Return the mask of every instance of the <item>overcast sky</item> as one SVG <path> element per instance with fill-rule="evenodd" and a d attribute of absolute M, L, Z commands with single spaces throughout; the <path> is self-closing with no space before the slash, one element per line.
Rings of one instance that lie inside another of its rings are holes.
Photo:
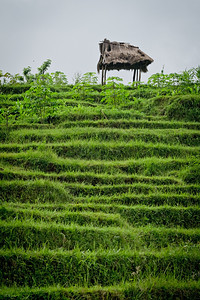
<path fill-rule="evenodd" d="M 70 83 L 76 71 L 82 74 L 89 72 L 96 72 L 96 67 L 99 57 L 99 42 L 106 38 L 112 41 L 127 42 L 138 47 L 155 60 L 148 68 L 149 72 L 143 75 L 142 80 L 146 81 L 151 74 L 161 71 L 164 65 L 164 73 L 179 72 L 200 65 L 200 0 L 73 0 L 0 0 L 0 70 L 14 74 L 22 72 L 24 67 L 31 66 L 33 74 L 37 69 L 47 58 L 53 60 L 49 72 L 61 71 L 65 73 Z M 123 78 L 125 83 L 131 81 L 133 74 L 129 71 L 108 72 L 108 76 L 118 76 Z"/>

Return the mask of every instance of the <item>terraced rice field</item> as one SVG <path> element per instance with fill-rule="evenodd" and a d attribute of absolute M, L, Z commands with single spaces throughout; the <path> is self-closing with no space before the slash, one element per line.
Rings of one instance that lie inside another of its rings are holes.
<path fill-rule="evenodd" d="M 131 110 L 107 109 L 101 114 L 95 113 L 105 108 L 98 103 L 94 108 L 90 107 L 87 114 L 75 113 L 63 113 L 62 121 L 55 124 L 35 124 L 25 123 L 12 126 L 9 133 L 1 135 L 3 141 L 0 146 L 0 174 L 1 180 L 0 193 L 1 201 L 0 214 L 1 248 L 0 252 L 1 268 L 0 272 L 1 284 L 0 299 L 200 299 L 200 250 L 199 245 L 200 237 L 199 176 L 194 170 L 199 161 L 200 139 L 200 122 L 169 121 L 164 118 L 135 113 Z"/>

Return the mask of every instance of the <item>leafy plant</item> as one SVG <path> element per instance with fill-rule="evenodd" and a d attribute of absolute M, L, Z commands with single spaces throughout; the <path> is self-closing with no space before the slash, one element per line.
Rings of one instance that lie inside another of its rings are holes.
<path fill-rule="evenodd" d="M 25 79 L 27 83 L 33 82 L 34 80 L 34 76 L 35 75 L 31 74 L 31 67 L 29 66 L 23 69 L 23 74 Z"/>
<path fill-rule="evenodd" d="M 95 73 L 93 72 L 89 72 L 84 74 L 79 82 L 74 85 L 73 90 L 74 93 L 73 98 L 75 98 L 77 100 L 84 100 L 82 99 L 92 100 L 93 87 L 96 83 L 97 85 L 97 77 Z"/>
<path fill-rule="evenodd" d="M 73 77 L 73 81 L 74 85 L 75 85 L 81 82 L 82 75 L 80 74 L 82 73 L 76 72 Z"/>
<path fill-rule="evenodd" d="M 55 103 L 52 97 L 53 97 L 53 93 L 50 88 L 50 85 L 52 81 L 52 79 L 50 75 L 46 74 L 47 75 L 39 75 L 36 80 L 36 81 L 32 83 L 31 87 L 24 95 L 24 108 L 30 116 L 31 115 L 36 115 L 42 120 L 46 117 L 48 113 L 55 111 Z"/>
<path fill-rule="evenodd" d="M 157 96 L 162 95 L 171 95 L 173 96 L 177 94 L 198 94 L 199 90 L 199 81 L 200 75 L 199 66 L 198 68 L 194 68 L 187 70 L 184 71 L 179 74 L 177 73 L 164 74 L 163 70 L 159 73 L 153 74 L 148 80 L 148 84 L 149 86 L 158 88 Z"/>
<path fill-rule="evenodd" d="M 12 106 L 8 106 L 10 107 L 2 108 L 0 110 L 0 123 L 5 124 L 7 130 L 9 127 L 9 125 L 13 123 L 14 122 L 15 122 L 16 117 L 18 114 L 17 108 Z"/>
<path fill-rule="evenodd" d="M 96 73 L 92 72 L 88 72 L 84 74 L 81 79 L 81 83 L 85 85 L 93 85 L 97 84 L 98 80 L 97 75 L 96 77 Z"/>
<path fill-rule="evenodd" d="M 57 71 L 55 73 L 51 73 L 52 81 L 53 85 L 60 86 L 64 86 L 68 84 L 68 81 L 66 76 L 63 72 Z"/>
<path fill-rule="evenodd" d="M 7 83 L 7 81 L 8 83 L 12 75 L 8 72 L 7 71 L 4 75 L 3 72 L 0 70 L 1 85 L 3 85 Z"/>
<path fill-rule="evenodd" d="M 52 61 L 49 59 L 47 59 L 38 69 L 38 74 L 41 75 L 45 74 L 45 73 L 48 69 L 50 66 Z"/>
<path fill-rule="evenodd" d="M 200 83 L 200 66 L 198 66 L 195 70 L 196 83 Z"/>
<path fill-rule="evenodd" d="M 125 90 L 124 85 L 120 82 L 122 82 L 122 79 L 118 77 L 110 77 L 107 79 L 107 83 L 103 88 L 103 93 L 102 91 L 103 97 L 101 101 L 105 103 L 110 105 L 117 106 L 123 104 L 124 104 L 127 102 L 129 93 L 127 92 L 129 91 Z"/>

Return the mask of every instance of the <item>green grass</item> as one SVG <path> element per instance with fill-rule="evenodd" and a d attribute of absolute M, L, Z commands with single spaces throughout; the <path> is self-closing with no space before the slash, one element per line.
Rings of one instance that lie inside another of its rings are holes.
<path fill-rule="evenodd" d="M 105 300 L 113 299 L 122 300 L 126 299 L 130 300 L 135 299 L 139 300 L 148 299 L 173 299 L 174 297 L 188 299 L 188 300 L 192 299 L 196 300 L 199 299 L 200 293 L 199 282 L 193 281 L 178 281 L 173 278 L 166 279 L 162 277 L 152 277 L 148 280 L 145 280 L 142 282 L 134 280 L 131 284 L 121 284 L 119 285 L 106 287 L 96 286 L 88 288 L 84 287 L 74 287 L 66 288 L 59 286 L 54 286 L 38 288 L 31 288 L 27 287 L 21 288 L 11 288 L 3 287 L 0 293 L 0 298 L 3 297 L 2 299 L 17 299 L 15 300 L 24 299 L 68 299 L 89 299 L 94 300 L 98 299 Z"/>
<path fill-rule="evenodd" d="M 42 149 L 48 151 L 49 149 L 56 153 L 58 156 L 63 157 L 84 159 L 121 160 L 135 158 L 135 159 L 154 156 L 166 158 L 167 157 L 188 157 L 194 156 L 199 157 L 200 147 L 193 147 L 178 145 L 178 146 L 162 144 L 163 143 L 148 143 L 136 141 L 137 142 L 105 142 L 89 141 L 85 142 L 80 140 L 75 140 L 64 143 L 51 143 L 47 144 L 43 143 L 11 144 L 0 144 L 0 152 L 18 152 L 31 150 L 37 150 Z"/>
<path fill-rule="evenodd" d="M 139 120 L 141 119 L 135 120 L 120 119 L 114 120 L 116 119 L 110 119 L 87 121 L 89 120 L 81 121 L 67 121 L 60 123 L 58 127 L 61 128 L 68 128 L 75 127 L 78 125 L 79 127 L 83 127 L 114 128 L 124 128 L 122 129 L 136 128 L 167 129 L 173 129 L 184 128 L 198 130 L 200 129 L 200 123 L 198 122 L 186 122 L 176 121 L 160 120 L 152 121 L 150 116 L 148 120 Z M 15 126 L 12 127 L 15 128 Z"/>
<path fill-rule="evenodd" d="M 126 193 L 118 195 L 106 196 L 95 196 L 87 197 L 87 199 L 84 198 L 86 197 L 78 197 L 74 198 L 74 202 L 83 202 L 113 204 L 138 205 L 150 205 L 157 206 L 161 205 L 178 206 L 183 206 L 187 207 L 188 206 L 197 205 L 197 207 L 200 203 L 200 199 L 198 193 L 197 195 L 193 195 L 189 193 L 185 193 L 177 194 L 174 190 L 174 193 L 155 192 L 155 193 L 144 194 Z"/>
<path fill-rule="evenodd" d="M 125 129 L 134 128 L 167 129 L 175 129 L 184 128 L 194 130 L 200 130 L 200 122 L 186 122 L 180 121 L 158 120 L 152 121 L 150 115 L 146 120 L 141 119 L 134 120 L 130 119 L 110 119 L 94 120 L 72 121 L 63 121 L 62 123 L 58 123 L 57 128 L 71 128 L 79 126 L 80 128 L 84 127 L 111 128 L 120 128 Z M 34 122 L 28 123 L 19 122 L 9 125 L 9 128 L 14 130 L 23 128 L 30 129 L 41 129 L 56 128 L 52 123 L 44 124 Z M 2 125 L 2 132 L 6 129 L 5 125 Z"/>
<path fill-rule="evenodd" d="M 156 186 L 150 184 L 138 183 L 131 184 L 111 185 L 100 185 L 94 186 L 90 184 L 78 183 L 67 183 L 53 182 L 46 180 L 31 180 L 23 181 L 17 180 L 7 181 L 3 180 L 0 184 L 0 195 L 2 200 L 7 201 L 18 201 L 43 202 L 47 201 L 54 202 L 56 201 L 63 202 L 71 200 L 75 197 L 83 196 L 88 197 L 97 195 L 102 196 L 111 196 L 115 194 L 120 195 L 126 193 L 144 194 L 148 195 L 149 194 L 158 192 L 167 193 L 174 193 L 178 194 L 189 193 L 193 195 L 198 195 L 200 191 L 200 185 L 195 184 L 185 185 L 166 185 Z"/>
<path fill-rule="evenodd" d="M 22 219 L 30 218 L 35 220 L 48 221 L 48 222 L 55 221 L 59 223 L 69 224 L 74 222 L 80 225 L 91 224 L 101 226 L 105 225 L 110 226 L 113 224 L 123 225 L 129 224 L 136 227 L 149 224 L 172 227 L 180 226 L 183 228 L 197 228 L 200 224 L 200 208 L 195 206 L 191 207 L 185 207 L 157 206 L 157 207 L 141 205 L 134 206 L 101 204 L 89 204 L 69 204 L 66 207 L 66 211 L 62 212 L 47 212 L 36 210 L 33 211 L 29 209 L 7 209 L 4 207 L 0 208 L 1 213 L 5 219 L 9 218 Z M 111 214 L 110 216 L 106 214 Z"/>
<path fill-rule="evenodd" d="M 151 99 L 147 99 L 146 101 L 139 100 L 141 101 L 136 101 L 135 105 L 133 106 L 137 109 L 148 114 L 157 115 L 163 115 L 167 116 L 168 119 L 177 120 L 191 121 L 195 121 L 199 122 L 200 120 L 199 109 L 200 111 L 200 96 L 198 95 L 176 95 L 174 96 L 158 96 Z"/>
<path fill-rule="evenodd" d="M 29 150 L 25 152 L 13 153 L 5 153 L 7 152 L 0 153 L 0 161 L 3 169 L 10 165 L 26 169 L 42 171 L 47 173 L 74 172 L 89 172 L 113 174 L 135 174 L 148 176 L 169 175 L 174 171 L 177 177 L 179 175 L 179 171 L 188 169 L 188 167 L 192 167 L 198 163 L 198 159 L 195 159 L 195 157 L 175 158 L 170 157 L 166 158 L 155 157 L 149 157 L 145 158 L 111 161 L 113 160 L 87 160 L 75 158 L 61 158 L 51 151 L 37 150 L 38 151 Z"/>
<path fill-rule="evenodd" d="M 44 179 L 48 180 L 64 182 L 71 183 L 82 183 L 96 185 L 109 184 L 113 185 L 114 184 L 130 184 L 139 182 L 143 183 L 147 183 L 160 185 L 175 184 L 181 184 L 182 181 L 172 177 L 156 176 L 129 175 L 123 174 L 118 174 L 114 175 L 103 173 L 97 174 L 93 172 L 72 172 L 58 173 L 60 174 L 55 173 L 47 174 L 43 172 L 38 172 L 17 170 L 15 171 L 8 168 L 4 168 L 4 170 L 0 171 L 0 178 L 3 180 L 17 180 L 15 179 L 24 180 Z"/>
<path fill-rule="evenodd" d="M 155 227 L 151 225 L 132 227 L 125 222 L 118 214 L 111 214 L 107 215 L 102 213 L 95 213 L 92 217 L 91 224 L 89 220 L 81 225 L 77 221 L 68 224 L 57 218 L 45 218 L 48 214 L 40 212 L 40 217 L 33 215 L 26 219 L 26 215 L 19 215 L 22 210 L 18 210 L 18 214 L 14 214 L 13 211 L 4 209 L 3 215 L 5 220 L 0 222 L 1 227 L 0 231 L 5 237 L 0 244 L 3 249 L 10 249 L 20 247 L 27 249 L 35 249 L 44 248 L 53 249 L 61 247 L 66 250 L 80 249 L 82 251 L 104 249 L 131 249 L 135 250 L 160 249 L 168 247 L 174 247 L 181 246 L 185 248 L 192 246 L 199 246 L 200 230 L 196 228 L 191 229 L 179 228 Z M 79 212 L 79 220 L 82 218 Z M 84 213 L 83 215 L 89 215 L 89 213 Z"/>
<path fill-rule="evenodd" d="M 29 201 L 38 202 L 46 202 L 44 201 L 57 202 L 55 201 L 64 202 L 69 199 L 69 195 L 68 191 L 64 188 L 62 184 L 58 182 L 42 181 L 44 180 L 34 181 L 21 181 L 18 180 L 14 181 L 0 181 L 0 196 L 2 201 L 20 201 L 25 202 Z"/>
<path fill-rule="evenodd" d="M 40 120 L 38 116 L 17 117 L 5 127 L 5 119 L 0 129 L 0 267 L 0 299 L 121 299 L 200 299 L 200 293 L 200 205 L 200 139 L 199 96 L 188 95 L 168 96 L 158 96 L 150 99 L 148 95 L 155 96 L 162 91 L 156 88 L 126 89 L 130 94 L 130 101 L 117 108 L 113 108 L 101 103 L 100 87 L 96 87 L 89 97 L 74 100 L 73 88 L 69 85 L 66 90 L 56 89 L 55 99 L 57 107 L 54 113 Z M 2 94 L 0 101 L 3 107 L 14 106 L 17 99 L 23 101 L 24 88 L 13 87 L 13 95 L 8 95 L 7 100 Z M 136 99 L 137 96 L 145 98 Z"/>
<path fill-rule="evenodd" d="M 53 251 L 45 249 L 33 251 L 29 250 L 25 251 L 21 249 L 1 250 L 0 255 L 1 269 L 0 273 L 3 285 L 11 286 L 14 284 L 17 286 L 24 285 L 28 285 L 32 287 L 38 287 L 59 284 L 68 287 L 74 285 L 85 286 L 100 285 L 104 286 L 117 284 L 123 281 L 130 281 L 139 268 L 138 278 L 141 280 L 147 276 L 158 276 L 164 274 L 167 278 L 171 273 L 178 280 L 188 280 L 193 273 L 193 279 L 198 280 L 199 264 L 200 260 L 199 255 L 199 249 L 194 247 L 186 249 L 178 248 L 167 248 L 161 251 L 144 251 L 140 252 L 136 251 L 119 250 L 115 251 L 111 250 L 105 251 L 86 252 L 80 251 L 65 251 L 61 250 Z"/>
<path fill-rule="evenodd" d="M 99 128 L 84 127 L 86 128 L 73 127 L 75 128 L 64 129 L 60 129 L 32 130 L 23 129 L 19 131 L 17 130 L 11 131 L 9 135 L 6 139 L 6 142 L 15 143 L 20 143 L 41 142 L 52 143 L 59 142 L 61 143 L 72 140 L 85 140 L 85 139 L 97 141 L 111 141 L 115 140 L 128 142 L 132 141 L 139 141 L 156 143 L 179 144 L 190 146 L 200 146 L 200 135 L 199 131 L 184 129 L 171 129 L 169 133 L 169 129 L 133 129 Z"/>
<path fill-rule="evenodd" d="M 2 219 L 11 220 L 9 219 L 24 220 L 29 219 L 38 221 L 51 222 L 55 222 L 64 224 L 68 224 L 75 223 L 84 226 L 85 224 L 102 227 L 103 226 L 122 226 L 124 221 L 124 220 L 120 218 L 120 214 L 116 214 L 100 212 L 91 212 L 85 211 L 79 212 L 67 211 L 63 212 L 49 211 L 42 211 L 38 209 L 31 210 L 23 208 L 19 209 L 7 208 L 4 206 L 0 207 Z"/>

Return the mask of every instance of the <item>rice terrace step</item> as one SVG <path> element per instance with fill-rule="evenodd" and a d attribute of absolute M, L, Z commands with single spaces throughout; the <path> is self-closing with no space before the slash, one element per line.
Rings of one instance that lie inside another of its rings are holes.
<path fill-rule="evenodd" d="M 123 86 L 128 98 L 114 103 L 109 98 L 105 101 L 105 88 L 96 84 L 82 85 L 77 95 L 77 86 L 67 85 L 62 87 L 50 86 L 54 93 L 49 103 L 32 113 L 25 96 L 26 91 L 21 84 L 15 87 L 4 85 L 4 94 L 0 95 L 0 102 L 4 110 L 2 114 L 0 132 L 0 217 L 0 282 L 0 299 L 172 299 L 200 299 L 200 118 L 200 96 L 191 94 L 187 88 L 173 86 L 164 89 L 147 84 Z M 24 105 L 24 113 L 20 112 L 16 105 L 16 100 Z M 8 107 L 11 113 L 4 113 Z M 178 105 L 178 112 L 173 108 Z"/>

